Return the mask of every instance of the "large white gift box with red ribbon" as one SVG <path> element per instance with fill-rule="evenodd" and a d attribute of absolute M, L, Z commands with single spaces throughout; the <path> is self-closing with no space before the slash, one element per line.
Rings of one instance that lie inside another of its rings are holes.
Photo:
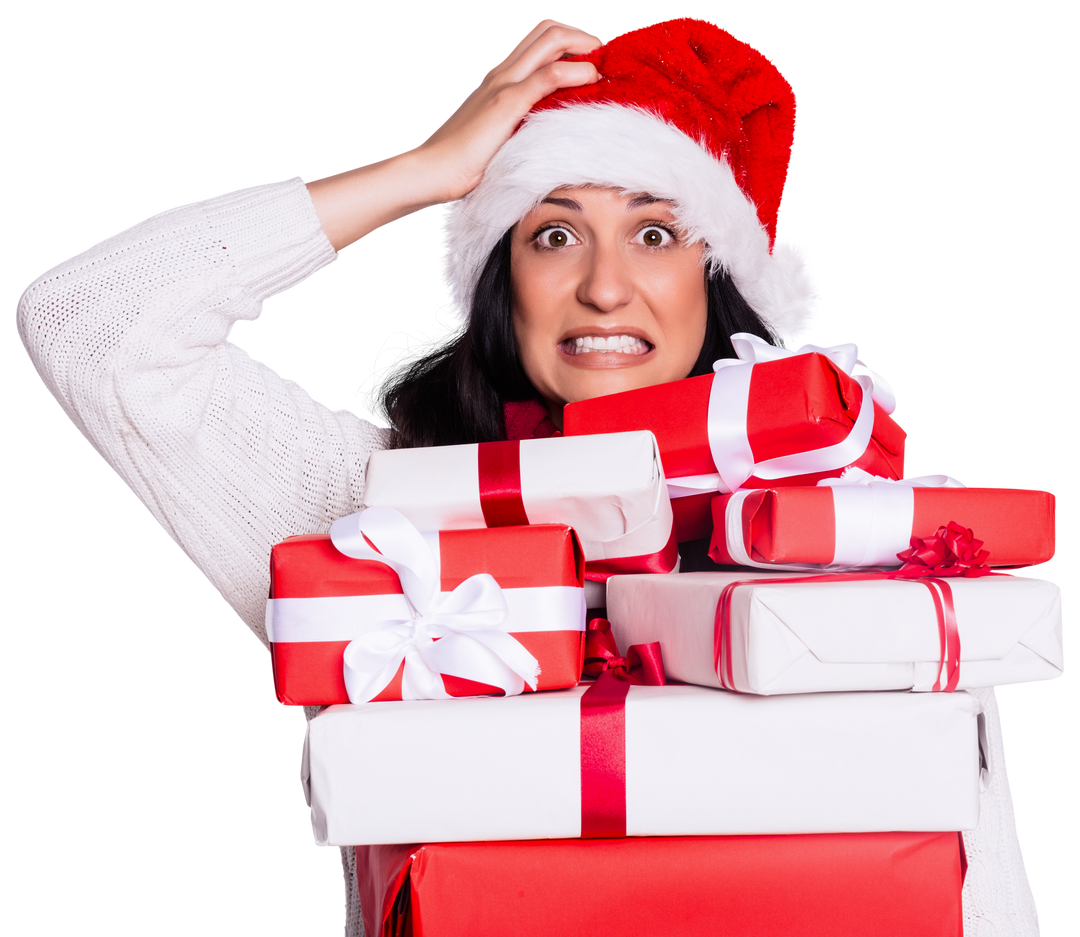
<path fill-rule="evenodd" d="M 713 527 L 709 555 L 716 563 L 766 568 L 848 568 L 901 565 L 896 555 L 908 548 L 912 538 L 930 538 L 938 529 L 952 523 L 971 530 L 988 554 L 984 562 L 991 567 L 1017 567 L 1045 562 L 1053 556 L 1055 544 L 1055 498 L 1047 491 L 965 487 L 947 476 L 928 476 L 898 481 L 880 478 L 852 469 L 841 479 L 825 479 L 816 487 L 785 487 L 743 490 L 712 499 Z"/>
<path fill-rule="evenodd" d="M 614 573 L 670 572 L 678 563 L 671 509 L 656 441 L 650 432 L 628 432 L 585 438 L 559 437 L 450 446 L 376 451 L 368 460 L 363 505 L 396 508 L 421 530 L 450 530 L 532 524 L 564 524 L 574 527 L 585 553 L 587 578 L 602 581 Z"/>
<path fill-rule="evenodd" d="M 428 699 L 572 687 L 581 674 L 585 619 L 583 559 L 576 535 L 567 526 L 549 525 L 420 533 L 393 509 L 375 508 L 336 521 L 329 534 L 292 537 L 273 547 L 271 558 L 271 590 L 266 619 L 279 701 L 295 705 L 322 705 L 373 700 Z"/>
<path fill-rule="evenodd" d="M 855 573 L 803 577 L 793 573 L 718 572 L 616 577 L 608 582 L 607 612 L 618 647 L 659 641 L 668 679 L 756 694 L 797 694 L 839 691 L 970 688 L 1042 680 L 1058 676 L 1063 669 L 1060 593 L 1051 582 L 1005 575 L 948 578 L 890 579 L 889 574 Z"/>
<path fill-rule="evenodd" d="M 516 840 L 551 838 L 889 831 L 953 831 L 973 828 L 978 821 L 980 788 L 989 775 L 979 744 L 979 702 L 969 695 L 881 693 L 759 697 L 689 686 L 628 686 L 587 706 L 596 686 L 502 698 L 331 706 L 309 723 L 302 772 L 318 843 L 346 845 L 410 842 Z"/>
<path fill-rule="evenodd" d="M 716 361 L 713 374 L 570 403 L 563 409 L 564 429 L 567 436 L 649 429 L 656 434 L 670 494 L 679 542 L 709 537 L 711 530 L 710 501 L 714 494 L 781 485 L 812 485 L 824 477 L 838 476 L 852 464 L 878 477 L 902 477 L 905 433 L 889 416 L 896 404 L 886 383 L 859 363 L 857 347 L 851 344 L 825 348 L 808 345 L 795 352 L 773 346 L 752 335 L 738 332 L 731 339 L 739 358 Z"/>

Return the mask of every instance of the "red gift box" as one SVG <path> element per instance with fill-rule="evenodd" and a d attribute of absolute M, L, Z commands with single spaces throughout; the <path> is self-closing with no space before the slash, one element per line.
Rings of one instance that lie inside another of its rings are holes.
<path fill-rule="evenodd" d="M 535 841 L 356 847 L 357 875 L 365 932 L 373 937 L 618 937 L 631 933 L 680 937 L 821 937 L 959 937 L 963 933 L 961 892 L 966 862 L 961 838 L 955 833 L 877 833 Z"/>
<path fill-rule="evenodd" d="M 324 705 L 350 702 L 343 671 L 344 652 L 355 634 L 362 632 L 368 602 L 376 623 L 385 617 L 385 599 L 405 605 L 399 576 L 384 563 L 350 557 L 337 550 L 328 534 L 291 537 L 273 547 L 271 557 L 271 589 L 267 618 L 277 695 L 280 702 L 295 705 Z M 581 672 L 584 635 L 584 558 L 575 532 L 559 524 L 485 529 L 444 531 L 438 534 L 440 589 L 446 594 L 477 573 L 488 573 L 496 580 L 511 610 L 506 629 L 539 663 L 538 691 L 576 686 Z M 442 683 L 450 696 L 484 695 L 501 692 L 493 686 L 443 674 Z M 375 700 L 402 699 L 403 666 Z"/>
<path fill-rule="evenodd" d="M 709 554 L 716 563 L 742 565 L 900 566 L 895 554 L 908 548 L 911 537 L 928 538 L 951 521 L 971 530 L 989 554 L 988 566 L 1017 567 L 1047 562 L 1053 555 L 1055 546 L 1055 499 L 1051 493 L 1033 490 L 949 487 L 911 487 L 878 483 L 873 485 L 790 487 L 745 491 L 717 497 L 712 501 L 713 531 Z"/>
<path fill-rule="evenodd" d="M 680 490 L 680 479 L 695 480 L 685 490 L 700 489 L 704 492 L 671 500 L 679 542 L 709 537 L 711 530 L 710 502 L 717 490 L 815 484 L 821 478 L 839 476 L 849 464 L 884 478 L 902 478 L 905 433 L 877 403 L 873 403 L 872 434 L 864 450 L 854 458 L 828 470 L 766 478 L 752 474 L 725 486 L 719 478 L 710 491 L 702 489 L 701 477 L 723 474 L 715 461 L 710 436 L 710 413 L 731 416 L 741 426 L 745 414 L 744 444 L 752 457 L 746 468 L 759 468 L 762 463 L 843 443 L 852 432 L 863 405 L 864 387 L 825 355 L 812 353 L 724 368 L 718 373 L 571 403 L 563 409 L 564 433 L 570 436 L 647 429 L 656 435 L 669 489 Z M 745 384 L 749 374 L 748 387 L 734 393 L 727 384 Z"/>

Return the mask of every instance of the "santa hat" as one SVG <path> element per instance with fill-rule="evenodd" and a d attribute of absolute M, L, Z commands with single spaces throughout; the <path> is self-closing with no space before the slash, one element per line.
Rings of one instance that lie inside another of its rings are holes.
<path fill-rule="evenodd" d="M 467 317 L 486 260 L 504 233 L 558 187 L 596 185 L 672 200 L 677 221 L 692 242 L 703 241 L 708 268 L 723 268 L 751 306 L 776 333 L 792 333 L 809 310 L 810 290 L 798 255 L 775 244 L 776 222 L 793 136 L 795 101 L 790 86 L 766 57 L 712 24 L 680 18 L 625 34 L 580 58 L 593 63 L 602 78 L 595 84 L 559 91 L 540 101 L 487 167 L 480 185 L 451 208 L 448 220 L 448 276 L 456 304 Z"/>

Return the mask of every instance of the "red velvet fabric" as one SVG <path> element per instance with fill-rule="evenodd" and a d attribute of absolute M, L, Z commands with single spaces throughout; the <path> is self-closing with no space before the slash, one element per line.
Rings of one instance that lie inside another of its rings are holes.
<path fill-rule="evenodd" d="M 601 76 L 599 82 L 576 88 L 562 89 L 538 102 L 535 111 L 582 103 L 609 103 L 642 108 L 663 118 L 694 140 L 701 140 L 717 159 L 727 160 L 741 189 L 757 207 L 759 219 L 768 232 L 771 245 L 775 239 L 777 217 L 789 159 L 795 119 L 795 99 L 791 87 L 768 58 L 714 25 L 700 20 L 676 19 L 624 34 L 581 58 L 594 64 Z"/>
<path fill-rule="evenodd" d="M 504 401 L 504 419 L 507 440 L 536 439 L 561 435 L 551 418 L 545 405 L 536 399 L 523 401 Z"/>

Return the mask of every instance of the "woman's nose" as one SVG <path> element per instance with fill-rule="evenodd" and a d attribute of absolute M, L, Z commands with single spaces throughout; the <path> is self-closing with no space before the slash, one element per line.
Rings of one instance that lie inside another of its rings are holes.
<path fill-rule="evenodd" d="M 615 245 L 593 245 L 577 293 L 577 300 L 604 313 L 612 312 L 630 303 L 634 290 L 626 256 Z"/>

